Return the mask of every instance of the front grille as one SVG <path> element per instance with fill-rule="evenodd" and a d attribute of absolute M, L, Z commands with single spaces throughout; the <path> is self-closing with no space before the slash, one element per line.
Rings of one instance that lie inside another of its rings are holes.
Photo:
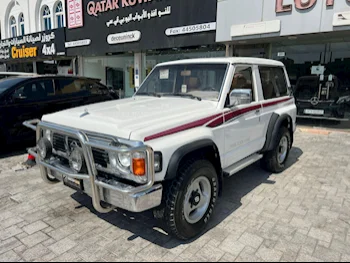
<path fill-rule="evenodd" d="M 109 159 L 108 153 L 106 151 L 94 148 L 93 147 L 92 152 L 94 160 L 95 163 L 102 166 L 102 167 L 106 168 L 108 167 Z"/>
<path fill-rule="evenodd" d="M 65 141 L 65 136 L 60 134 L 54 133 L 53 138 L 53 148 L 57 151 L 66 152 Z"/>
<path fill-rule="evenodd" d="M 53 135 L 53 148 L 57 151 L 64 152 L 62 153 L 67 153 L 67 148 L 69 145 L 69 149 L 70 151 L 74 142 L 77 146 L 81 147 L 79 140 L 74 138 L 68 137 L 68 145 L 66 145 L 66 140 L 67 136 L 61 134 L 55 133 Z"/>

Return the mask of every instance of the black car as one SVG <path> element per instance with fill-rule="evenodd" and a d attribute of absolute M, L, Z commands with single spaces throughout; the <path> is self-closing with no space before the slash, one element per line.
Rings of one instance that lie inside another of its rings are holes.
<path fill-rule="evenodd" d="M 116 99 L 106 86 L 102 85 L 99 80 L 81 77 L 47 76 L 20 76 L 22 77 L 8 78 L 0 81 L 0 132 L 1 144 L 12 144 L 20 142 L 35 142 L 35 136 L 31 130 L 23 126 L 23 122 L 32 119 L 40 118 L 44 115 L 70 108 Z"/>
<path fill-rule="evenodd" d="M 298 108 L 298 116 L 301 117 L 313 118 L 328 119 L 344 120 L 350 111 L 350 95 L 347 89 L 344 90 L 344 85 L 341 85 L 339 79 L 332 75 L 330 80 L 327 75 L 322 82 L 318 76 L 305 76 L 307 77 L 302 77 L 298 80 L 294 94 L 296 99 L 296 103 Z"/>

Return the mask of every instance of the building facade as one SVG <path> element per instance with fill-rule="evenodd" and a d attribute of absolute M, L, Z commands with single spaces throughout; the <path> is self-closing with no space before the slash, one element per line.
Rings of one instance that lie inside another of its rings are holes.
<path fill-rule="evenodd" d="M 216 28 L 216 10 L 217 4 L 216 0 L 177 0 L 143 1 L 127 0 L 123 1 L 71 0 L 82 3 L 82 8 L 77 9 L 68 4 L 67 14 L 66 47 L 68 56 L 79 56 L 79 71 L 82 75 L 101 79 L 103 83 L 118 91 L 122 97 L 128 97 L 133 95 L 135 89 L 158 63 L 179 59 L 218 56 L 225 56 L 225 45 L 215 44 Z"/>
<path fill-rule="evenodd" d="M 10 71 L 16 71 L 42 73 L 58 73 L 58 64 L 67 64 L 67 62 L 63 63 L 59 61 L 66 61 L 64 43 L 65 43 L 66 5 L 66 0 L 2 0 L 0 7 L 1 35 L 0 48 L 0 61 L 6 64 L 5 70 Z"/>
<path fill-rule="evenodd" d="M 297 100 L 299 120 L 314 124 L 326 125 L 335 127 L 350 128 L 350 76 L 347 71 L 350 66 L 350 0 L 267 0 L 263 1 L 249 0 L 226 0 L 218 2 L 216 42 L 227 44 L 228 48 L 227 56 L 249 56 L 270 58 L 284 62 L 289 73 L 295 96 Z M 272 77 L 266 76 L 266 81 L 273 83 Z"/>

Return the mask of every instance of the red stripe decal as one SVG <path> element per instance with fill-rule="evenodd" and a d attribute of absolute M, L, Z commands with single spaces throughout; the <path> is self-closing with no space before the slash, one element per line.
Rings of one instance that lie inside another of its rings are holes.
<path fill-rule="evenodd" d="M 291 100 L 292 98 L 288 97 L 283 99 L 271 102 L 265 103 L 266 104 L 252 106 L 234 111 L 227 112 L 225 115 L 221 114 L 217 114 L 213 116 L 202 119 L 170 129 L 150 136 L 146 137 L 144 141 L 148 141 L 156 139 L 183 131 L 202 126 L 208 123 L 207 127 L 214 128 L 219 126 L 228 121 L 232 119 L 253 111 L 263 108 L 274 106 L 278 104 L 286 102 Z"/>
<path fill-rule="evenodd" d="M 261 105 L 257 105 L 253 106 L 241 109 L 225 114 L 225 122 L 226 122 L 234 118 L 238 117 L 242 115 L 256 110 L 261 109 Z"/>
<path fill-rule="evenodd" d="M 275 106 L 275 105 L 286 102 L 292 99 L 293 98 L 287 97 L 289 98 L 286 98 L 279 100 L 271 102 L 266 103 L 262 105 L 264 108 L 267 107 Z"/>
<path fill-rule="evenodd" d="M 176 127 L 159 133 L 149 136 L 145 138 L 145 141 L 148 141 L 156 139 L 162 137 L 170 135 L 183 131 L 198 127 L 202 126 L 213 120 L 214 120 L 222 115 L 221 113 L 213 116 L 198 120 L 198 121 L 193 122 Z"/>

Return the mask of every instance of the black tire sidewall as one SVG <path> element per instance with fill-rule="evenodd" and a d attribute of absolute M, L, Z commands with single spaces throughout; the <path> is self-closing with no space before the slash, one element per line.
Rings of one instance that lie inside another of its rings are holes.
<path fill-rule="evenodd" d="M 192 238 L 194 237 L 203 231 L 210 219 L 213 213 L 218 196 L 218 179 L 217 174 L 215 169 L 211 163 L 207 161 L 196 161 L 190 166 L 189 172 L 184 181 L 180 189 L 180 192 L 177 198 L 175 205 L 175 222 L 177 230 L 180 236 L 187 238 Z M 188 189 L 193 181 L 202 176 L 204 176 L 210 181 L 212 193 L 211 197 L 209 207 L 203 218 L 195 224 L 188 223 L 185 217 L 184 212 L 184 203 L 186 195 Z"/>

